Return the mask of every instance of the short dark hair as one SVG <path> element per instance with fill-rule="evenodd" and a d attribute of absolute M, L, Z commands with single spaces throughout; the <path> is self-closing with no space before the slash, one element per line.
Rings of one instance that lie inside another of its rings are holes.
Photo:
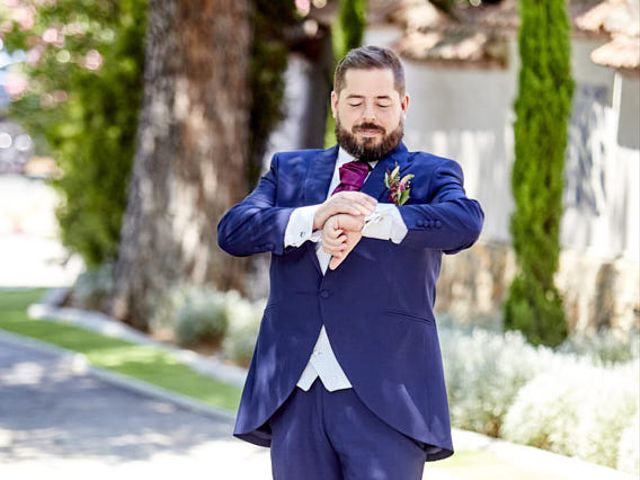
<path fill-rule="evenodd" d="M 405 93 L 405 80 L 403 67 L 398 56 L 390 49 L 374 46 L 363 46 L 351 50 L 341 59 L 336 68 L 334 75 L 334 91 L 339 95 L 340 91 L 344 88 L 346 71 L 349 69 L 390 69 L 394 77 L 394 86 L 402 97 Z"/>

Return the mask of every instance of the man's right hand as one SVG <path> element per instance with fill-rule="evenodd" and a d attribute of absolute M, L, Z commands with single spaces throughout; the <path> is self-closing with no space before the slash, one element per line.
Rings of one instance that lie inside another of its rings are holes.
<path fill-rule="evenodd" d="M 331 196 L 319 207 L 314 216 L 313 231 L 322 229 L 327 219 L 336 214 L 344 213 L 356 216 L 361 215 L 366 216 L 374 212 L 377 202 L 375 198 L 362 192 L 356 191 L 342 191 Z"/>

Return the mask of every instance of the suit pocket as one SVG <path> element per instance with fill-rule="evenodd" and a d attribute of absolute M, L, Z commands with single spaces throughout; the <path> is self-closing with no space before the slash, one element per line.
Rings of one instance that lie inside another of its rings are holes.
<path fill-rule="evenodd" d="M 394 309 L 385 309 L 384 314 L 389 316 L 403 318 L 403 319 L 421 323 L 430 325 L 435 326 L 435 321 L 433 317 L 423 316 L 417 315 L 413 313 Z"/>

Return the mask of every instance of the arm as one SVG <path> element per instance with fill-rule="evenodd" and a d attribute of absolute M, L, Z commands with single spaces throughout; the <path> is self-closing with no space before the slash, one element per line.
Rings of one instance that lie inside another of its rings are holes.
<path fill-rule="evenodd" d="M 308 240 L 315 242 L 320 241 L 323 226 L 327 219 L 337 214 L 344 213 L 355 215 L 369 215 L 379 210 L 379 206 L 374 198 L 360 192 L 341 192 L 332 196 L 323 203 L 296 208 L 292 212 L 285 231 L 284 241 L 285 251 L 289 247 L 298 247 Z"/>
<path fill-rule="evenodd" d="M 315 213 L 322 206 L 319 204 L 295 208 L 291 215 L 285 231 L 284 244 L 285 247 L 300 247 L 305 241 L 310 240 L 316 242 L 319 240 L 319 231 L 313 231 L 313 226 Z"/>
<path fill-rule="evenodd" d="M 449 255 L 472 246 L 480 235 L 484 219 L 484 213 L 480 205 L 476 200 L 467 198 L 463 186 L 463 173 L 458 163 L 452 160 L 447 160 L 434 169 L 430 187 L 433 196 L 429 204 L 401 205 L 398 209 L 409 231 L 400 245 L 418 248 L 425 248 L 438 249 Z"/>
<path fill-rule="evenodd" d="M 278 163 L 278 154 L 272 157 L 270 169 L 266 174 L 261 177 L 255 189 L 243 200 L 228 210 L 219 221 L 217 228 L 217 240 L 219 247 L 231 255 L 240 256 L 246 256 L 257 253 L 270 252 L 281 255 L 284 251 L 284 233 L 290 216 L 294 207 L 275 207 L 277 187 Z"/>

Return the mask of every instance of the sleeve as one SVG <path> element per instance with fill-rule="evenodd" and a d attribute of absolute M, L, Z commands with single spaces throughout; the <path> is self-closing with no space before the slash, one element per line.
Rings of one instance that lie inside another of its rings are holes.
<path fill-rule="evenodd" d="M 396 205 L 383 203 L 378 203 L 374 212 L 365 218 L 365 224 L 361 233 L 365 237 L 383 240 L 391 240 L 393 243 L 400 244 L 406 235 L 408 230 Z"/>
<path fill-rule="evenodd" d="M 428 248 L 441 250 L 447 254 L 452 254 L 472 246 L 480 235 L 484 219 L 484 213 L 479 203 L 475 200 L 466 197 L 463 185 L 463 171 L 457 162 L 447 159 L 439 164 L 434 170 L 429 188 L 429 194 L 430 202 L 425 204 L 404 205 L 397 207 L 408 229 L 407 234 L 400 245 L 416 248 Z"/>
<path fill-rule="evenodd" d="M 315 213 L 321 205 L 317 204 L 303 207 L 295 208 L 290 217 L 285 232 L 284 247 L 298 247 L 308 240 L 317 241 L 321 238 L 317 231 L 314 236 L 313 228 L 313 224 Z"/>
<path fill-rule="evenodd" d="M 217 241 L 219 246 L 228 253 L 235 256 L 246 256 L 258 253 L 269 252 L 279 255 L 284 253 L 284 239 L 286 226 L 295 207 L 276 207 L 278 168 L 279 158 L 277 154 L 272 157 L 270 168 L 260 179 L 254 190 L 243 200 L 224 213 L 217 226 Z"/>

